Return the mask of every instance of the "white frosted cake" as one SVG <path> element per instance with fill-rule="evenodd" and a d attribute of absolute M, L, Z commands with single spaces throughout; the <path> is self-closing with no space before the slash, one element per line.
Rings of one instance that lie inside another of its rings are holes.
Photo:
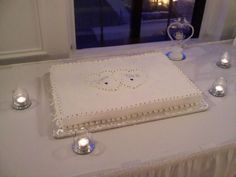
<path fill-rule="evenodd" d="M 162 53 L 149 53 L 145 54 L 116 58 L 98 61 L 63 64 L 52 66 L 50 72 L 50 78 L 52 89 L 54 116 L 55 124 L 57 128 L 53 135 L 56 137 L 72 135 L 73 131 L 81 127 L 85 126 L 92 131 L 98 131 L 143 122 L 206 110 L 207 106 L 204 101 L 200 90 L 173 64 Z"/>

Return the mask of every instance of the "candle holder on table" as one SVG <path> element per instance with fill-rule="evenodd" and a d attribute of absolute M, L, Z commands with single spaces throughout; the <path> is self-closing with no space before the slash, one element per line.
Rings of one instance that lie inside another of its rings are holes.
<path fill-rule="evenodd" d="M 226 92 L 226 80 L 222 77 L 218 77 L 220 78 L 216 79 L 209 90 L 209 93 L 214 96 L 217 97 L 221 97 L 225 96 Z"/>
<path fill-rule="evenodd" d="M 13 91 L 12 100 L 12 108 L 18 110 L 22 110 L 26 109 L 31 106 L 31 101 L 29 97 L 29 95 L 26 89 L 18 88 Z"/>
<path fill-rule="evenodd" d="M 89 131 L 84 127 L 83 127 L 79 129 L 79 131 L 75 133 L 75 137 L 73 139 L 72 150 L 77 154 L 81 155 L 85 155 L 90 153 L 94 150 L 95 146 L 95 143 L 92 138 L 91 133 L 89 133 Z"/>
<path fill-rule="evenodd" d="M 219 61 L 217 61 L 216 65 L 221 68 L 226 69 L 231 67 L 231 62 L 230 57 L 228 52 L 224 52 L 224 53 L 221 57 Z"/>

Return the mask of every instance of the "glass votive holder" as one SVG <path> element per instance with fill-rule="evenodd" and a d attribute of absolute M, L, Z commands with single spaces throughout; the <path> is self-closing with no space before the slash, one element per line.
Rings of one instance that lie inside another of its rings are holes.
<path fill-rule="evenodd" d="M 216 79 L 209 90 L 209 93 L 214 96 L 217 97 L 221 97 L 225 96 L 226 92 L 226 80 L 222 77 L 218 77 L 220 78 Z"/>
<path fill-rule="evenodd" d="M 224 53 L 221 57 L 219 61 L 217 61 L 216 65 L 221 68 L 226 69 L 231 67 L 231 63 L 229 53 L 228 52 L 224 52 Z"/>
<path fill-rule="evenodd" d="M 95 146 L 95 143 L 92 138 L 91 133 L 89 133 L 89 132 L 85 127 L 81 127 L 83 128 L 80 128 L 78 132 L 76 133 L 74 138 L 73 139 L 72 150 L 77 154 L 81 155 L 85 155 L 90 153 L 94 150 Z"/>
<path fill-rule="evenodd" d="M 12 107 L 17 110 L 23 110 L 31 106 L 31 101 L 29 97 L 28 93 L 25 89 L 19 88 L 18 88 L 13 91 L 12 100 Z"/>

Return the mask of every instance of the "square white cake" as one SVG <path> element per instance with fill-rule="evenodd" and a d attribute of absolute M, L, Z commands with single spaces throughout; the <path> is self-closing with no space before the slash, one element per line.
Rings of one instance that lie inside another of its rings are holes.
<path fill-rule="evenodd" d="M 167 57 L 160 53 L 146 53 L 148 54 L 137 55 L 110 59 L 97 61 L 64 64 L 52 66 L 50 72 L 50 78 L 52 89 L 54 116 L 54 120 L 58 129 L 56 137 L 65 136 L 70 134 L 75 130 L 81 127 L 85 126 L 92 131 L 97 131 L 153 120 L 201 111 L 207 109 L 207 105 L 204 101 L 200 90 L 173 64 L 169 61 Z"/>

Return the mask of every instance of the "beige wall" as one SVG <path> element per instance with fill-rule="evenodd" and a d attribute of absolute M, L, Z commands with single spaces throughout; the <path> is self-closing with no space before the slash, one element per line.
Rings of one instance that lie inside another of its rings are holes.
<path fill-rule="evenodd" d="M 202 26 L 200 34 L 200 38 L 204 40 L 208 40 L 212 41 L 217 40 L 229 39 L 233 38 L 236 25 L 236 0 L 207 0 Z"/>
<path fill-rule="evenodd" d="M 23 0 L 19 1 L 11 0 L 1 0 L 0 3 L 0 54 L 7 53 L 19 52 L 37 50 L 41 48 L 41 42 L 42 44 L 39 25 L 38 13 L 35 1 L 29 0 Z"/>
<path fill-rule="evenodd" d="M 229 3 L 227 17 L 226 15 L 224 26 L 222 33 L 221 39 L 228 39 L 234 37 L 236 37 L 236 0 L 231 0 Z"/>
<path fill-rule="evenodd" d="M 67 0 L 22 0 L 18 1 L 14 0 L 0 0 L 0 60 L 15 58 L 31 57 L 54 58 L 59 58 L 68 56 L 70 48 L 69 41 L 69 36 L 67 20 Z"/>

